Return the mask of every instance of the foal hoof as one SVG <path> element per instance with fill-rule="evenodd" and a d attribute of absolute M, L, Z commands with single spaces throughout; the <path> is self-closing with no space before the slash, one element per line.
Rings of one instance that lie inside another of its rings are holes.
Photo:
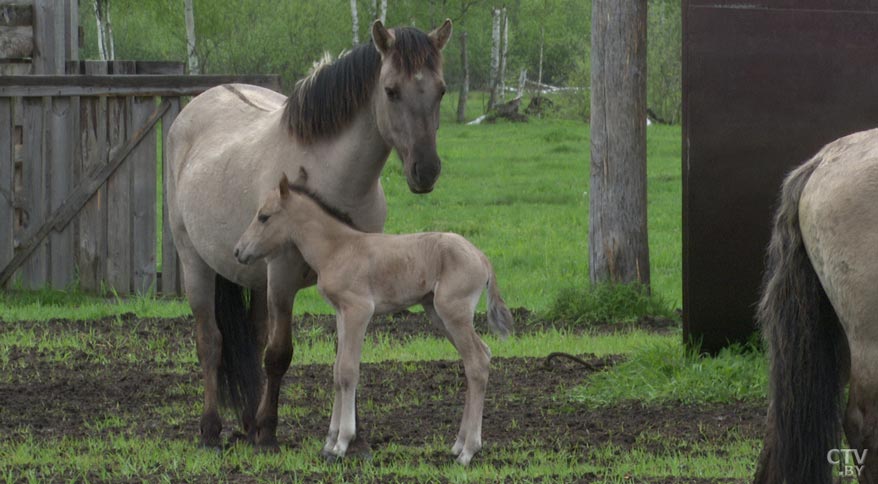
<path fill-rule="evenodd" d="M 334 463 L 342 460 L 343 458 L 338 456 L 330 451 L 326 449 L 321 449 L 320 455 L 324 458 L 327 463 Z"/>

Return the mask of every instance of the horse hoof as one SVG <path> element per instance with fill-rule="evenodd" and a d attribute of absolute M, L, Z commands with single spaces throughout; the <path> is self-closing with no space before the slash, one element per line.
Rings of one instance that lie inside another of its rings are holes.
<path fill-rule="evenodd" d="M 238 444 L 243 442 L 248 443 L 253 442 L 247 435 L 238 431 L 234 431 L 229 437 L 227 444 L 230 448 L 231 447 Z"/>
<path fill-rule="evenodd" d="M 456 460 L 457 464 L 464 466 L 468 466 L 473 456 L 466 453 L 461 453 L 457 458 Z"/>
<path fill-rule="evenodd" d="M 320 455 L 324 458 L 326 462 L 331 464 L 342 460 L 342 458 L 336 455 L 329 450 L 324 449 L 320 451 Z"/>
<path fill-rule="evenodd" d="M 365 439 L 361 438 L 357 438 L 351 442 L 345 453 L 346 456 L 354 457 L 365 460 L 371 460 L 373 456 L 371 447 Z"/>
<path fill-rule="evenodd" d="M 216 438 L 211 438 L 207 439 L 203 438 L 198 442 L 198 447 L 202 449 L 209 450 L 222 451 L 223 448 L 221 440 L 218 435 Z"/>
<path fill-rule="evenodd" d="M 277 442 L 268 442 L 264 443 L 259 443 L 254 446 L 255 451 L 259 453 L 268 454 L 275 454 L 280 452 L 280 448 Z"/>

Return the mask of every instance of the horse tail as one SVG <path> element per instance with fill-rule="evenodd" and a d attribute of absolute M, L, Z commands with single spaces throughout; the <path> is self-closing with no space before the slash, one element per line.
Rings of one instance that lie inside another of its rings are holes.
<path fill-rule="evenodd" d="M 830 483 L 832 469 L 826 459 L 828 451 L 838 446 L 840 436 L 842 380 L 840 359 L 846 343 L 835 313 L 830 304 L 807 254 L 799 224 L 799 202 L 806 183 L 822 159 L 819 155 L 789 174 L 783 185 L 767 255 L 767 263 L 757 315 L 768 349 L 770 363 L 768 427 L 763 451 L 756 476 L 756 482 L 777 483 Z"/>
<path fill-rule="evenodd" d="M 487 317 L 490 328 L 495 332 L 505 339 L 511 333 L 513 321 L 513 317 L 511 312 L 500 294 L 497 284 L 496 276 L 490 263 L 485 259 L 490 276 L 487 285 L 487 304 L 488 312 Z"/>
<path fill-rule="evenodd" d="M 215 288 L 215 314 L 217 325 L 222 337 L 221 361 L 218 378 L 221 402 L 225 406 L 233 409 L 246 423 L 255 418 L 262 380 L 255 329 L 249 317 L 248 302 L 244 288 L 217 274 Z"/>

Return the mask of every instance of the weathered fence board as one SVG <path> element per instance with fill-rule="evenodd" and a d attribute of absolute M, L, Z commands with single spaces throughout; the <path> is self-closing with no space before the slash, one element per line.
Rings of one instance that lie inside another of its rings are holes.
<path fill-rule="evenodd" d="M 23 223 L 22 232 L 25 237 L 32 235 L 44 221 L 46 208 L 44 195 L 46 186 L 44 138 L 44 118 L 45 110 L 43 98 L 23 98 L 23 161 L 22 168 L 23 186 L 27 190 L 22 201 L 21 206 Z M 31 288 L 36 289 L 44 287 L 47 281 L 47 245 L 44 241 L 34 251 L 35 256 L 30 258 L 23 271 L 25 286 Z"/>
<path fill-rule="evenodd" d="M 107 181 L 108 200 L 107 202 L 108 216 L 106 281 L 112 289 L 119 293 L 129 293 L 131 289 L 132 274 L 131 267 L 131 199 L 132 168 L 130 163 L 124 163 Z M 111 157 L 136 128 L 131 125 L 131 97 L 110 97 L 108 101 L 108 141 Z M 126 73 L 135 71 L 134 62 L 115 61 L 109 64 L 112 72 Z"/>
<path fill-rule="evenodd" d="M 56 211 L 73 188 L 73 172 L 75 157 L 75 147 L 78 143 L 74 142 L 75 127 L 74 119 L 79 114 L 72 112 L 72 99 L 68 97 L 55 97 L 46 102 L 49 107 L 46 127 L 48 138 L 47 154 L 46 158 L 49 174 L 49 211 Z M 53 288 L 62 289 L 68 286 L 74 279 L 74 226 L 68 226 L 62 231 L 52 233 L 49 238 L 50 264 L 50 283 Z"/>
<path fill-rule="evenodd" d="M 131 219 L 132 229 L 131 251 L 132 259 L 132 288 L 134 292 L 145 293 L 155 288 L 156 274 L 156 227 L 157 223 L 156 208 L 157 175 L 156 130 L 150 130 L 144 140 L 132 154 L 128 163 L 132 174 L 131 203 L 132 215 Z M 143 125 L 155 108 L 157 99 L 151 97 L 133 97 L 130 115 L 130 125 L 136 129 Z"/>
<path fill-rule="evenodd" d="M 170 98 L 170 106 L 162 119 L 162 132 L 163 138 L 162 149 L 163 182 L 162 187 L 163 193 L 162 254 L 162 265 L 161 292 L 166 295 L 182 295 L 182 282 L 178 256 L 173 240 L 168 214 L 168 197 L 167 193 L 168 181 L 171 175 L 169 159 L 168 136 L 171 125 L 181 110 L 181 103 L 179 98 Z"/>
<path fill-rule="evenodd" d="M 106 257 L 106 213 L 107 189 L 103 184 L 82 210 L 79 217 L 79 249 L 78 258 L 80 283 L 83 290 L 95 292 L 100 290 L 103 277 Z M 85 97 L 80 99 L 80 141 L 82 157 L 81 168 L 81 177 L 86 175 L 96 166 L 106 164 L 108 151 L 107 144 L 107 97 Z M 86 61 L 83 67 L 87 74 L 107 74 L 107 66 L 106 62 Z"/>
<path fill-rule="evenodd" d="M 13 199 L 14 191 L 14 167 L 13 116 L 11 99 L 0 97 L 0 267 L 5 265 L 13 258 L 14 214 Z"/>

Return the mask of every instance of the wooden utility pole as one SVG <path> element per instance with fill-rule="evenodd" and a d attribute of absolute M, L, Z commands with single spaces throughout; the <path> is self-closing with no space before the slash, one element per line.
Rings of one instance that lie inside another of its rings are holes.
<path fill-rule="evenodd" d="M 646 112 L 647 0 L 594 0 L 592 5 L 591 62 L 591 145 L 589 231 L 589 272 L 592 283 L 633 283 L 650 284 L 650 275 L 647 223 L 646 176 Z"/>

